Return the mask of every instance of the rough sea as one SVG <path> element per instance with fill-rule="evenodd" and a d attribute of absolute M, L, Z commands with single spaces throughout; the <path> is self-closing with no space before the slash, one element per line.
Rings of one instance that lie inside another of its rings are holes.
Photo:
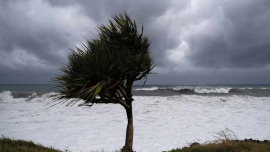
<path fill-rule="evenodd" d="M 134 102 L 133 101 L 134 128 L 134 150 L 138 152 L 156 152 L 180 148 L 194 142 L 202 143 L 215 140 L 218 132 L 227 128 L 232 131 L 238 139 L 250 138 L 262 140 L 270 140 L 270 85 L 231 85 L 227 86 L 133 86 Z M 52 85 L 0 85 L 0 135 L 12 138 L 30 140 L 48 146 L 52 146 L 63 150 L 67 149 L 73 152 L 86 152 L 99 150 L 110 151 L 118 150 L 124 145 L 126 125 L 127 124 L 125 110 L 121 105 L 109 104 L 96 104 L 90 108 L 74 106 L 72 107 L 65 107 L 65 105 L 58 105 L 51 107 L 50 101 L 59 94 L 59 90 Z"/>

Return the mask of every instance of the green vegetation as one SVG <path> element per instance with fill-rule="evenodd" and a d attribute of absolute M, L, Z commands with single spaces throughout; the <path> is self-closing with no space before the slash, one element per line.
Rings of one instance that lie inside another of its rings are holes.
<path fill-rule="evenodd" d="M 189 147 L 185 147 L 181 149 L 174 149 L 168 152 L 269 152 L 270 150 L 270 141 L 246 140 L 242 141 L 236 140 L 224 140 L 220 142 L 216 141 L 211 143 L 206 143 L 201 145 L 199 144 L 193 144 Z M 1 138 L 0 139 L 0 152 L 62 152 L 64 151 L 58 150 L 51 147 L 48 148 L 43 146 L 42 145 L 33 143 L 32 141 L 18 140 L 3 137 Z M 67 150 L 64 152 L 68 152 Z M 94 151 L 97 152 L 99 151 Z M 118 151 L 113 151 L 116 152 Z"/>
<path fill-rule="evenodd" d="M 204 145 L 197 145 L 189 147 L 185 147 L 181 149 L 174 149 L 168 152 L 270 152 L 270 142 L 268 141 L 263 141 L 259 142 L 249 141 L 228 140 L 224 140 L 223 142 L 203 144 Z"/>
<path fill-rule="evenodd" d="M 36 144 L 31 141 L 20 140 L 16 140 L 4 137 L 3 137 L 1 138 L 0 139 L 0 152 L 62 152 L 62 151 L 52 148 L 53 147 L 48 148 L 43 146 L 39 144 Z"/>
<path fill-rule="evenodd" d="M 87 44 L 83 44 L 82 48 L 77 48 L 77 50 L 72 50 L 68 57 L 68 64 L 60 69 L 62 73 L 54 79 L 59 86 L 63 90 L 61 100 L 57 103 L 67 103 L 67 107 L 73 105 L 79 100 L 83 98 L 84 102 L 79 105 L 90 106 L 94 104 L 109 104 L 107 103 L 120 104 L 125 108 L 128 121 L 126 132 L 126 138 L 125 145 L 121 151 L 132 151 L 133 141 L 133 120 L 132 103 L 133 99 L 132 90 L 132 86 L 135 81 L 144 79 L 146 83 L 147 76 L 154 67 L 154 62 L 151 56 L 149 39 L 143 35 L 143 26 L 140 34 L 139 31 L 138 33 L 136 22 L 131 20 L 129 16 L 125 13 L 111 17 L 113 21 L 109 20 L 109 26 L 101 25 L 98 28 L 98 36 L 91 40 L 87 40 Z"/>

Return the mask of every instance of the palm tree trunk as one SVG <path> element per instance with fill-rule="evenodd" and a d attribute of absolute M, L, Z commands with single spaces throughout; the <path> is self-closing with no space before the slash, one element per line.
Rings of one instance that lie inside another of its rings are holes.
<path fill-rule="evenodd" d="M 132 151 L 133 143 L 133 135 L 134 131 L 133 126 L 133 117 L 132 108 L 132 104 L 128 105 L 130 106 L 130 108 L 126 108 L 127 119 L 128 121 L 126 132 L 126 136 L 125 147 L 129 149 L 131 151 Z"/>
<path fill-rule="evenodd" d="M 128 120 L 126 132 L 126 138 L 125 145 L 123 151 L 126 152 L 133 152 L 133 137 L 134 133 L 133 120 L 132 103 L 133 99 L 132 98 L 132 87 L 133 81 L 130 80 L 132 79 L 128 79 L 127 81 L 126 88 L 127 86 L 126 91 L 126 93 L 128 97 L 131 100 L 126 100 L 127 105 L 131 108 L 124 108 L 126 109 L 127 119 Z"/>

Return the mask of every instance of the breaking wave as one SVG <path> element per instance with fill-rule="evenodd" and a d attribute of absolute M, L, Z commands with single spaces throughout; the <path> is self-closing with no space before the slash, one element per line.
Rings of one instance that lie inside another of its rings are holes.
<path fill-rule="evenodd" d="M 230 87 L 191 87 L 187 86 L 181 87 L 177 86 L 179 87 L 153 87 L 139 88 L 135 88 L 133 92 L 134 92 L 134 95 L 141 96 L 164 96 L 179 95 L 183 94 L 192 95 L 241 95 L 260 96 L 266 96 L 266 97 L 270 96 L 270 88 L 263 87 L 259 88 L 245 87 L 247 88 L 234 87 L 236 88 Z"/>
<path fill-rule="evenodd" d="M 151 87 L 147 88 L 137 88 L 133 90 L 136 90 L 149 91 L 154 91 L 160 89 L 157 87 Z"/>
<path fill-rule="evenodd" d="M 185 93 L 186 92 L 191 92 L 203 94 L 206 93 L 206 94 L 211 93 L 229 93 L 232 88 L 202 88 L 198 87 L 194 88 L 184 87 L 181 88 L 177 87 L 167 87 L 169 88 L 163 87 L 159 87 L 161 88 L 155 87 L 149 87 L 145 88 L 137 88 L 133 90 L 140 91 L 149 91 L 166 90 L 170 90 L 177 91 Z"/>
<path fill-rule="evenodd" d="M 4 92 L 0 92 L 0 103 L 12 102 L 29 101 L 46 101 L 51 98 L 55 97 L 60 94 L 58 93 L 54 93 L 54 92 L 42 94 L 32 93 L 13 93 L 10 91 L 2 91 Z"/>
<path fill-rule="evenodd" d="M 231 92 L 229 91 L 233 88 L 213 88 L 209 89 L 203 88 L 196 88 L 193 90 L 197 93 L 208 93 L 206 94 L 213 93 L 219 93 L 217 94 L 222 93 L 226 93 L 224 94 L 229 93 Z"/>
<path fill-rule="evenodd" d="M 15 102 L 18 101 L 16 102 L 24 100 L 26 99 L 22 98 L 15 98 L 12 96 L 10 91 L 5 91 L 1 93 L 0 94 L 0 102 Z"/>

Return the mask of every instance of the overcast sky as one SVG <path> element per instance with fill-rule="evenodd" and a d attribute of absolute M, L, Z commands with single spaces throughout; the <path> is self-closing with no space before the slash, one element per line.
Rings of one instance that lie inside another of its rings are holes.
<path fill-rule="evenodd" d="M 66 63 L 69 50 L 81 45 L 85 40 L 95 36 L 97 32 L 96 27 L 100 24 L 106 24 L 112 15 L 126 11 L 132 19 L 136 20 L 137 24 L 144 26 L 145 35 L 149 37 L 151 43 L 151 50 L 157 65 L 154 70 L 157 74 L 149 76 L 147 84 L 180 85 L 235 84 L 270 84 L 270 0 L 154 0 L 82 0 L 78 1 L 72 0 L 0 0 L 0 83 L 24 83 L 28 84 L 35 83 L 43 84 L 50 83 L 50 79 L 59 73 L 58 68 Z"/>

